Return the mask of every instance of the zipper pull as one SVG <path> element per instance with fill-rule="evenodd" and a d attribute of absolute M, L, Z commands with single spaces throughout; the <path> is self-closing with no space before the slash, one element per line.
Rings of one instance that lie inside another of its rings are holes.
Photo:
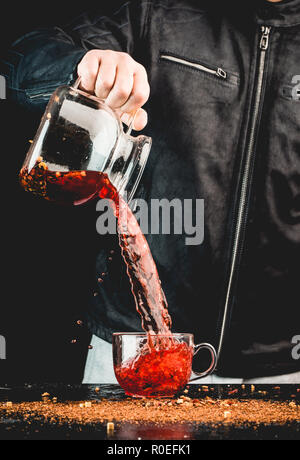
<path fill-rule="evenodd" d="M 260 45 L 260 49 L 264 51 L 265 51 L 268 49 L 269 45 L 269 41 L 271 28 L 269 27 L 263 26 L 262 29 L 262 35 Z"/>
<path fill-rule="evenodd" d="M 227 79 L 227 74 L 223 69 L 219 68 L 218 67 L 216 74 L 217 72 L 217 76 L 224 79 Z"/>

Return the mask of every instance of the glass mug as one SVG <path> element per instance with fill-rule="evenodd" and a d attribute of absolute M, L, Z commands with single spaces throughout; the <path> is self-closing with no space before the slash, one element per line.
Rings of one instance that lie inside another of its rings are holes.
<path fill-rule="evenodd" d="M 80 80 L 73 86 L 61 86 L 54 93 L 49 102 L 37 133 L 28 153 L 20 174 L 20 181 L 25 190 L 31 192 L 48 200 L 77 205 L 82 204 L 96 196 L 107 179 L 128 202 L 132 199 L 140 180 L 149 156 L 152 143 L 151 138 L 145 136 L 131 137 L 135 115 L 133 113 L 129 127 L 125 132 L 120 118 L 116 112 L 98 98 L 78 89 Z"/>
<path fill-rule="evenodd" d="M 194 338 L 193 334 L 152 335 L 150 337 L 145 333 L 115 333 L 113 336 L 113 353 L 114 369 L 117 380 L 128 396 L 152 398 L 153 397 L 168 398 L 173 397 L 185 388 L 188 383 L 210 375 L 216 369 L 217 359 L 216 351 L 213 346 L 206 343 L 194 345 Z M 196 375 L 191 379 L 193 357 L 202 349 L 208 349 L 211 355 L 211 365 L 205 372 L 199 373 L 192 373 Z"/>

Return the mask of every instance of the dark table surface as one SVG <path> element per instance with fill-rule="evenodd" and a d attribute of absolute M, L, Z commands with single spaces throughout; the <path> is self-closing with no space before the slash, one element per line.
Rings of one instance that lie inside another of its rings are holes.
<path fill-rule="evenodd" d="M 21 415 L 6 415 L 0 412 L 0 439 L 56 439 L 70 439 L 113 440 L 117 441 L 124 440 L 175 440 L 240 439 L 244 440 L 249 439 L 257 440 L 262 439 L 300 440 L 300 420 L 283 426 L 278 424 L 253 426 L 230 426 L 230 425 L 215 427 L 197 422 L 174 424 L 157 425 L 150 423 L 117 423 L 113 434 L 107 435 L 107 423 L 97 423 L 83 425 L 78 423 L 55 425 L 50 425 L 41 420 L 35 420 L 29 424 Z M 87 401 L 101 399 L 123 400 L 127 397 L 118 385 L 100 385 L 100 393 L 95 392 L 96 386 L 86 385 L 36 385 L 12 386 L 0 384 L 0 402 L 10 401 L 15 402 L 26 402 L 41 401 L 41 395 L 46 392 L 57 397 L 60 402 L 69 401 Z M 299 388 L 294 385 L 282 385 L 279 390 L 269 386 L 256 386 L 254 392 L 249 385 L 244 389 L 239 386 L 215 385 L 213 389 L 208 391 L 207 396 L 218 399 L 239 398 L 246 399 L 250 398 L 271 400 L 296 401 L 300 400 Z M 199 397 L 198 385 L 191 385 L 189 392 L 189 396 Z M 292 400 L 291 395 L 295 395 Z"/>

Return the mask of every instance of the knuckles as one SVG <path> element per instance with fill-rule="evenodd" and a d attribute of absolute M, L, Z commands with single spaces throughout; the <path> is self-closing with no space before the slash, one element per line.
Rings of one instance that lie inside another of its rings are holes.
<path fill-rule="evenodd" d="M 106 79 L 102 77 L 101 79 L 98 78 L 96 86 L 96 93 L 100 91 L 101 90 L 105 92 L 107 92 L 111 90 L 113 86 L 113 82 Z"/>
<path fill-rule="evenodd" d="M 108 61 L 120 65 L 125 65 L 129 67 L 139 66 L 139 64 L 135 62 L 133 58 L 127 53 L 110 50 L 89 50 L 85 55 L 79 65 L 79 69 L 80 68 L 86 65 L 89 65 L 91 61 L 95 60 L 100 61 Z"/>
<path fill-rule="evenodd" d="M 119 100 L 126 100 L 129 96 L 131 92 L 131 89 L 124 87 L 120 86 L 116 88 L 115 93 L 115 98 Z"/>
<path fill-rule="evenodd" d="M 97 65 L 100 61 L 100 68 L 103 62 L 112 66 L 124 67 L 128 73 L 128 77 L 136 75 L 139 76 L 139 83 L 135 88 L 131 98 L 132 102 L 139 107 L 143 106 L 148 100 L 150 93 L 150 89 L 147 72 L 144 66 L 138 63 L 127 53 L 108 50 L 89 50 L 86 54 L 78 66 L 78 73 L 84 81 L 88 81 L 92 80 L 96 82 L 96 86 L 95 90 L 96 94 L 103 91 L 108 94 L 112 89 L 114 93 L 114 100 L 123 101 L 128 99 L 132 90 L 126 83 L 120 84 L 113 88 L 114 83 L 103 75 L 101 75 L 101 79 L 99 79 L 99 65 Z"/>
<path fill-rule="evenodd" d="M 140 106 L 144 105 L 147 101 L 149 97 L 150 92 L 147 88 L 145 89 L 138 89 L 134 92 L 133 97 L 133 101 L 139 106 Z"/>
<path fill-rule="evenodd" d="M 133 59 L 129 54 L 121 52 L 122 53 L 118 53 L 118 59 L 120 63 L 129 67 L 131 67 L 135 65 L 135 61 Z"/>

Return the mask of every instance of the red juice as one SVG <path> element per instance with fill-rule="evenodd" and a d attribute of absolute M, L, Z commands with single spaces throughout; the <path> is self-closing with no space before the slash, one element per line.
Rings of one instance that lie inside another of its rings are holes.
<path fill-rule="evenodd" d="M 115 366 L 115 373 L 120 386 L 125 389 L 127 395 L 134 396 L 151 398 L 156 397 L 172 397 L 184 389 L 191 376 L 193 353 L 193 347 L 189 347 L 186 343 L 177 343 L 171 340 L 167 346 L 164 338 L 162 339 L 157 347 L 152 347 L 147 345 L 148 350 L 143 350 L 134 358 L 123 363 L 119 366 Z"/>
<path fill-rule="evenodd" d="M 148 341 L 146 349 L 142 350 L 139 355 L 132 360 L 115 369 L 118 381 L 128 394 L 148 397 L 171 396 L 183 389 L 190 378 L 193 353 L 193 349 L 184 343 L 177 343 L 171 337 L 171 319 L 169 315 L 167 302 L 161 284 L 155 263 L 148 244 L 135 217 L 127 204 L 110 182 L 106 174 L 92 171 L 79 171 L 59 172 L 49 171 L 45 162 L 40 158 L 32 170 L 22 169 L 20 176 L 20 182 L 24 189 L 48 200 L 68 205 L 80 205 L 98 197 L 109 199 L 117 220 L 120 248 L 126 265 L 137 310 L 141 317 L 142 327 L 148 334 Z M 170 338 L 160 338 L 156 336 L 166 335 Z"/>
<path fill-rule="evenodd" d="M 20 182 L 24 189 L 48 200 L 67 205 L 79 205 L 87 202 L 94 198 L 99 197 L 103 199 L 109 199 L 117 219 L 120 246 L 130 280 L 137 310 L 141 316 L 143 329 L 147 332 L 161 334 L 170 334 L 171 321 L 166 300 L 159 277 L 148 243 L 139 226 L 137 221 L 129 207 L 110 182 L 106 174 L 92 171 L 83 171 L 55 172 L 49 170 L 41 157 L 30 172 L 24 168 L 20 174 Z"/>
<path fill-rule="evenodd" d="M 111 194 L 117 193 L 111 189 L 110 182 L 105 174 L 92 171 L 83 171 L 53 172 L 48 170 L 46 164 L 41 161 L 30 172 L 24 168 L 20 174 L 20 183 L 24 189 L 50 201 L 54 201 L 61 204 L 68 205 L 81 205 L 100 195 L 106 196 L 113 198 Z"/>

